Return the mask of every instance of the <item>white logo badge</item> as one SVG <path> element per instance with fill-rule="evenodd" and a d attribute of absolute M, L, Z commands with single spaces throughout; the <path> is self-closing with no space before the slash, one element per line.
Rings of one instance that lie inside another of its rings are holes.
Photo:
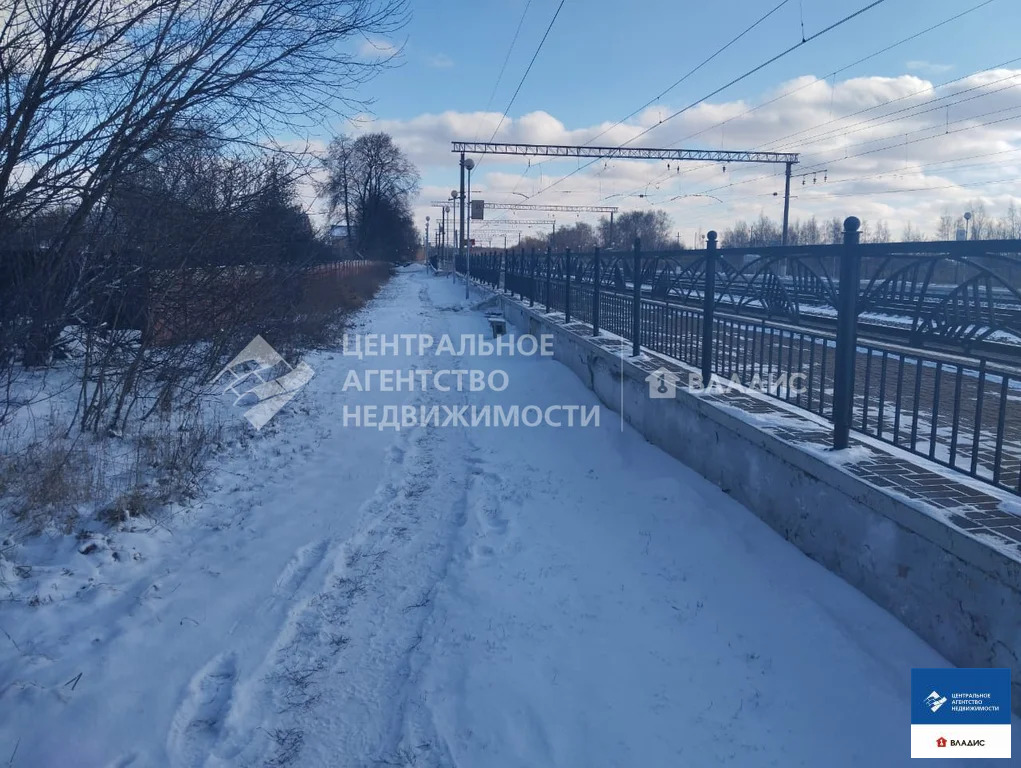
<path fill-rule="evenodd" d="M 281 355 L 258 334 L 210 383 L 215 385 L 226 373 L 231 375 L 224 392 L 235 395 L 235 405 L 252 405 L 244 414 L 245 418 L 259 431 L 314 375 L 314 370 L 303 361 L 293 367 L 285 361 Z M 275 368 L 283 373 L 275 378 L 268 378 Z"/>
<path fill-rule="evenodd" d="M 646 376 L 646 380 L 649 390 L 649 397 L 653 399 L 673 399 L 676 395 L 676 390 L 680 381 L 680 377 L 673 372 L 665 368 L 660 368 Z"/>
<path fill-rule="evenodd" d="M 937 691 L 932 691 L 925 699 L 925 704 L 930 708 L 933 713 L 937 712 L 939 708 L 945 704 L 948 698 L 941 696 Z"/>

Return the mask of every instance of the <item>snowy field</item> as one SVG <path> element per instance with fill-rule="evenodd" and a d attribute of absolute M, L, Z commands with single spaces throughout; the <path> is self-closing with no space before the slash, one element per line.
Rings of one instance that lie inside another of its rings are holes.
<path fill-rule="evenodd" d="M 605 409 L 599 427 L 419 428 L 397 431 L 343 426 L 342 406 L 396 403 L 423 405 L 596 405 L 594 395 L 564 367 L 547 358 L 514 356 L 448 360 L 410 355 L 385 360 L 321 353 L 306 360 L 317 373 L 299 397 L 252 439 L 220 456 L 205 497 L 155 530 L 116 530 L 87 555 L 73 545 L 28 547 L 21 555 L 43 557 L 0 608 L 0 764 L 34 767 L 351 766 L 888 766 L 909 764 L 910 668 L 949 665 L 940 655 L 877 606 L 795 549 L 727 495 L 649 444 Z M 488 334 L 488 323 L 464 302 L 463 286 L 413 267 L 401 271 L 358 318 L 361 333 Z M 349 369 L 505 369 L 510 384 L 505 392 L 343 392 Z"/>

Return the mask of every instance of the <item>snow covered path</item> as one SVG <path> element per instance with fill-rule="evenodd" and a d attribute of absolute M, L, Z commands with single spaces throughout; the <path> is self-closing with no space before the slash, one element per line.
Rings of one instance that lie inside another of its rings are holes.
<path fill-rule="evenodd" d="M 88 556 L 69 551 L 69 568 L 38 577 L 43 604 L 0 603 L 0 759 L 17 766 L 594 766 L 908 765 L 910 669 L 948 663 L 877 606 L 793 548 L 727 495 L 650 445 L 605 409 L 600 428 L 415 428 L 398 432 L 342 426 L 342 408 L 365 403 L 595 405 L 595 397 L 563 365 L 538 357 L 487 357 L 443 362 L 441 366 L 506 370 L 511 386 L 504 392 L 341 392 L 349 368 L 437 368 L 437 357 L 379 360 L 323 354 L 308 358 L 317 375 L 298 399 L 217 471 L 211 496 L 165 531 L 116 535 L 109 548 Z M 360 318 L 363 333 L 488 333 L 482 314 L 464 310 L 463 287 L 414 267 L 401 272 Z"/>

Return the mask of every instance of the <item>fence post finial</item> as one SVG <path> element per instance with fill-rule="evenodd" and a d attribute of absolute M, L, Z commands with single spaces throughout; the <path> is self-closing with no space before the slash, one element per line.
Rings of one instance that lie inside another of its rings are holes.
<path fill-rule="evenodd" d="M 640 353 L 641 342 L 640 325 L 641 285 L 642 281 L 641 270 L 641 249 L 640 238 L 636 237 L 633 242 L 633 264 L 632 285 L 633 289 L 632 304 L 632 356 L 637 357 Z"/>
<path fill-rule="evenodd" d="M 707 233 L 706 254 L 705 261 L 702 324 L 701 370 L 702 380 L 702 386 L 708 388 L 710 384 L 712 375 L 712 362 L 715 297 L 716 253 L 718 236 L 716 230 L 712 230 Z"/>

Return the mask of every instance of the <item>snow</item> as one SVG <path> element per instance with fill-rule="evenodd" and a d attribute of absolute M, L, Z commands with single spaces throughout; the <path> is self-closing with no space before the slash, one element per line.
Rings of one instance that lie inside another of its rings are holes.
<path fill-rule="evenodd" d="M 909 755 L 910 668 L 949 665 L 940 655 L 867 598 L 803 555 L 743 507 L 603 412 L 599 427 L 369 429 L 343 425 L 344 405 L 597 405 L 594 395 L 566 368 L 548 358 L 512 356 L 447 359 L 415 354 L 363 359 L 324 351 L 305 360 L 317 373 L 305 389 L 265 428 L 224 455 L 208 481 L 207 495 L 157 527 L 112 531 L 89 556 L 67 539 L 24 545 L 10 556 L 33 572 L 6 585 L 11 597 L 0 604 L 0 758 L 15 766 L 417 766 L 902 765 Z M 401 271 L 358 319 L 362 333 L 489 334 L 486 316 L 464 300 L 464 286 L 414 267 Z M 511 385 L 503 392 L 360 392 L 341 389 L 349 369 L 505 369 Z"/>

